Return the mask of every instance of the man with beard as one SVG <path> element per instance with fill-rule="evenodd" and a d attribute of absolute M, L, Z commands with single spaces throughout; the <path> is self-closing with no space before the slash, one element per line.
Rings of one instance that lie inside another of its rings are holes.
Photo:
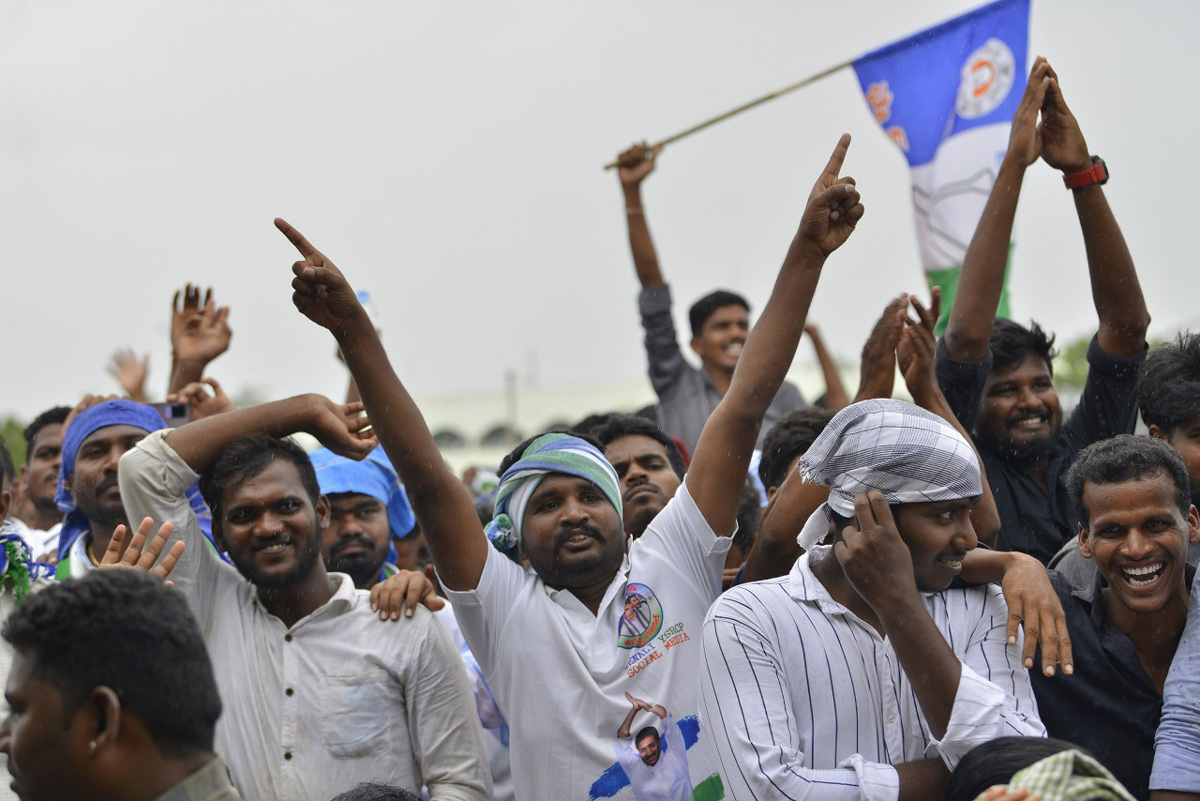
<path fill-rule="evenodd" d="M 20 519 L 27 529 L 21 533 L 37 557 L 55 550 L 63 515 L 55 503 L 57 480 L 61 456 L 64 423 L 70 411 L 67 406 L 58 406 L 42 412 L 24 430 L 26 449 L 26 463 L 22 468 L 17 481 L 23 485 L 22 506 L 14 510 L 14 516 Z"/>
<path fill-rule="evenodd" d="M 424 418 L 394 370 L 346 275 L 283 219 L 275 223 L 302 255 L 292 267 L 293 302 L 301 313 L 336 336 L 376 430 L 410 494 L 415 513 L 462 631 L 511 727 L 510 748 L 515 796 L 526 801 L 591 797 L 627 800 L 634 794 L 612 751 L 612 738 L 630 708 L 624 692 L 656 700 L 691 725 L 694 752 L 708 735 L 696 721 L 698 636 L 705 611 L 717 596 L 746 472 L 762 420 L 792 360 L 826 258 L 849 238 L 864 211 L 853 179 L 839 175 L 850 141 L 844 135 L 814 186 L 766 307 L 746 342 L 734 379 L 705 426 L 684 482 L 642 535 L 627 546 L 620 481 L 595 441 L 552 431 L 520 444 L 503 462 L 493 521 L 483 530 L 469 491 L 444 462 Z M 689 756 L 692 783 L 714 793 L 719 787 L 708 760 Z M 621 628 L 626 599 L 639 594 L 651 608 L 629 617 L 647 625 Z M 516 286 L 507 313 L 531 313 L 519 291 Z M 575 350 L 588 358 L 605 345 L 593 336 Z M 548 316 L 541 321 L 547 336 L 561 336 Z"/>
<path fill-rule="evenodd" d="M 63 436 L 56 502 L 64 517 L 57 544 L 57 579 L 80 578 L 98 565 L 118 525 L 129 525 L 118 481 L 118 465 L 121 457 L 147 435 L 164 427 L 161 417 L 152 407 L 121 399 L 103 399 L 88 395 L 66 420 Z M 188 486 L 185 500 L 207 527 L 209 520 L 208 511 L 196 488 Z"/>
<path fill-rule="evenodd" d="M 328 571 L 348 574 L 358 589 L 368 590 L 398 570 L 387 561 L 393 533 L 389 516 L 389 505 L 400 490 L 396 474 L 383 460 L 374 458 L 375 451 L 362 461 L 354 461 L 338 455 L 324 447 L 308 454 L 315 469 L 321 493 L 327 499 L 330 509 L 330 522 L 323 527 L 321 541 L 322 557 Z"/>
<path fill-rule="evenodd" d="M 432 799 L 484 799 L 491 793 L 481 732 L 459 656 L 447 635 L 425 609 L 398 624 L 382 623 L 370 607 L 370 596 L 341 574 L 329 574 L 321 560 L 321 528 L 329 523 L 329 504 L 320 493 L 312 463 L 301 448 L 281 437 L 305 430 L 336 453 L 363 458 L 376 444 L 361 431 L 370 423 L 358 415 L 361 405 L 339 406 L 320 396 L 301 396 L 206 418 L 146 438 L 120 462 L 121 489 L 133 514 L 175 523 L 175 537 L 189 544 L 171 576 L 202 626 L 227 710 L 216 731 L 217 751 L 225 755 L 235 784 L 249 800 L 328 798 L 369 776 L 417 790 L 426 785 Z M 207 548 L 184 493 L 197 479 L 213 513 L 213 535 L 234 564 L 228 565 Z"/>
<path fill-rule="evenodd" d="M 1089 444 L 1133 429 L 1139 366 L 1144 356 L 1149 317 L 1131 256 L 1100 185 L 1108 178 L 1103 162 L 1090 156 L 1078 123 L 1067 107 L 1052 67 L 1040 57 L 1035 61 L 1024 97 L 1013 119 L 1009 146 L 963 264 L 952 313 L 938 352 L 938 380 L 957 417 L 976 439 L 1001 517 L 1000 549 L 1025 552 L 1047 562 L 1077 530 L 1078 522 L 1064 485 L 1066 472 L 1077 453 Z M 1063 172 L 1065 185 L 1072 190 L 1086 250 L 1093 298 L 1100 325 L 1088 351 L 1089 373 L 1081 399 L 1065 423 L 1052 379 L 1053 340 L 1036 323 L 1027 328 L 1007 320 L 995 320 L 1009 252 L 1013 220 L 1025 170 L 1040 157 L 1050 166 Z"/>

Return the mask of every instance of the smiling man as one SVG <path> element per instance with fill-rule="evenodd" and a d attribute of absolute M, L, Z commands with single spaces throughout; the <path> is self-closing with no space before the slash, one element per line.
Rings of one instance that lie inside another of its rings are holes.
<path fill-rule="evenodd" d="M 144 438 L 120 463 L 121 490 L 132 513 L 175 523 L 175 536 L 189 544 L 171 576 L 203 629 L 227 712 L 216 730 L 217 750 L 227 757 L 233 781 L 248 799 L 326 799 L 370 776 L 418 791 L 425 785 L 432 799 L 484 799 L 491 793 L 481 730 L 461 660 L 448 636 L 424 608 L 400 623 L 382 623 L 371 609 L 369 593 L 357 589 L 348 575 L 328 572 L 321 558 L 321 532 L 330 522 L 330 503 L 320 492 L 313 464 L 301 448 L 282 437 L 305 430 L 337 453 L 364 458 L 376 444 L 361 432 L 369 423 L 357 413 L 361 406 L 339 406 L 320 396 L 301 396 L 206 418 Z M 202 534 L 183 492 L 197 480 L 212 510 L 214 537 L 233 562 L 230 566 L 202 544 Z"/>
<path fill-rule="evenodd" d="M 742 296 L 722 289 L 698 299 L 689 310 L 691 333 L 690 347 L 702 363 L 699 370 L 687 362 L 680 347 L 672 314 L 671 288 L 665 283 L 650 233 L 640 186 L 654 169 L 658 151 L 637 144 L 620 155 L 618 172 L 624 197 L 630 246 L 637 276 L 642 289 L 638 301 L 645 338 L 649 378 L 659 400 L 657 412 L 659 425 L 668 435 L 679 438 L 690 454 L 694 452 L 705 422 L 727 392 L 750 330 L 749 305 Z M 784 381 L 769 404 L 757 443 L 777 420 L 789 412 L 805 405 L 797 387 Z"/>
<path fill-rule="evenodd" d="M 1155 735 L 1161 715 L 1163 687 L 1186 623 L 1190 585 L 1195 570 L 1184 561 L 1189 544 L 1200 541 L 1200 516 L 1192 502 L 1187 471 L 1177 452 L 1160 440 L 1125 434 L 1083 449 L 1068 474 L 1067 484 L 1079 519 L 1078 538 L 1082 554 L 1093 559 L 1099 580 L 1079 590 L 1056 571 L 1049 572 L 1065 611 L 1076 667 L 1074 677 L 1031 675 L 1041 714 L 1049 735 L 1072 742 L 1092 752 L 1138 799 L 1148 799 Z"/>
<path fill-rule="evenodd" d="M 948 401 L 967 430 L 974 432 L 1001 516 L 1000 549 L 1025 552 L 1047 562 L 1076 531 L 1078 522 L 1066 492 L 1065 475 L 1076 453 L 1089 444 L 1134 429 L 1139 368 L 1144 356 L 1149 317 L 1130 253 L 1101 186 L 1109 177 L 1103 162 L 1091 156 L 1076 119 L 1066 105 L 1054 70 L 1040 56 L 1033 66 L 1025 95 L 1013 119 L 1010 141 L 992 191 L 964 259 L 951 317 L 938 351 L 938 377 Z M 1009 255 L 1013 222 L 1025 170 L 1039 158 L 1063 173 L 1065 185 L 1072 192 L 1086 250 L 1093 302 L 1099 318 L 1099 329 L 1088 350 L 1089 375 L 1078 405 L 1065 419 L 1052 380 L 1053 339 L 1035 323 L 1028 328 L 1007 320 L 995 320 Z"/>
<path fill-rule="evenodd" d="M 635 794 L 613 753 L 613 735 L 630 709 L 625 692 L 659 702 L 690 725 L 689 781 L 714 793 L 721 788 L 706 759 L 698 758 L 707 734 L 695 719 L 697 639 L 705 611 L 717 596 L 746 472 L 763 417 L 792 360 L 821 271 L 829 255 L 849 238 L 864 211 L 852 179 L 839 176 L 850 138 L 843 136 L 814 186 L 768 302 L 739 359 L 736 376 L 704 427 L 687 477 L 640 537 L 627 545 L 621 483 L 595 442 L 553 431 L 522 444 L 504 461 L 493 522 L 483 531 L 467 487 L 446 467 L 422 414 L 389 364 L 386 352 L 347 279 L 335 265 L 284 220 L 275 222 L 303 257 L 293 265 L 293 301 L 301 313 L 332 332 L 341 347 L 381 441 L 409 491 L 415 513 L 457 620 L 510 726 L 510 749 L 515 796 L 527 801 L 591 798 L 631 799 Z"/>
<path fill-rule="evenodd" d="M 829 423 L 800 460 L 798 469 L 808 481 L 829 487 L 829 501 L 810 517 L 799 534 L 804 553 L 787 577 L 739 585 L 716 601 L 705 620 L 701 671 L 702 717 L 720 756 L 723 781 L 732 798 L 936 799 L 958 760 L 975 745 L 1002 735 L 1044 736 L 1026 671 L 1020 667 L 1021 642 L 1008 643 L 1005 627 L 1007 611 L 999 589 L 992 585 L 948 590 L 978 540 L 971 518 L 983 493 L 978 458 L 966 438 L 938 416 L 910 404 L 889 399 L 863 401 L 844 408 Z M 831 517 L 837 530 L 833 546 L 816 546 L 827 534 Z"/>

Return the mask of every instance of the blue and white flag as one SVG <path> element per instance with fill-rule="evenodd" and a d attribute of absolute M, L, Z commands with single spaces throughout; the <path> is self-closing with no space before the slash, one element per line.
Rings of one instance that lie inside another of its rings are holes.
<path fill-rule="evenodd" d="M 852 63 L 872 114 L 910 163 L 917 236 L 921 261 L 930 285 L 943 287 L 941 331 L 948 318 L 961 265 L 1006 151 L 1012 118 L 1023 95 L 1027 79 L 1029 0 L 1001 0 L 867 54 Z M 1002 297 L 998 316 L 1008 316 L 1007 292 Z"/>

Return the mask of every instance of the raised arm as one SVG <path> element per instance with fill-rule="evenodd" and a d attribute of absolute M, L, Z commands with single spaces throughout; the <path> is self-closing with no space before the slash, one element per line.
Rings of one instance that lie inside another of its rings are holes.
<path fill-rule="evenodd" d="M 650 149 L 644 143 L 632 146 L 618 157 L 618 172 L 626 209 L 629 242 L 635 268 L 641 287 L 645 289 L 663 286 L 664 282 L 649 229 L 640 188 L 642 182 L 654 169 L 659 149 Z"/>
<path fill-rule="evenodd" d="M 227 350 L 231 340 L 232 332 L 228 324 L 229 307 L 217 307 L 213 298 L 212 288 L 208 289 L 201 305 L 199 287 L 188 284 L 182 293 L 176 291 L 172 303 L 171 335 L 172 347 L 172 366 L 168 394 L 177 393 L 189 384 L 200 381 L 208 364 Z"/>
<path fill-rule="evenodd" d="M 839 373 L 837 366 L 829 352 L 816 325 L 810 323 L 805 326 L 805 332 L 809 337 L 821 368 L 826 388 L 826 402 L 829 408 L 835 412 L 840 410 L 849 404 L 849 399 Z"/>
<path fill-rule="evenodd" d="M 1150 319 L 1131 255 L 1101 186 L 1095 183 L 1072 190 L 1085 245 L 1094 305 L 1099 319 L 1098 344 L 1107 352 L 1115 356 L 1132 357 L 1142 353 Z M 1065 103 L 1055 72 L 1047 64 L 1048 84 L 1042 109 L 1042 158 L 1048 165 L 1068 176 L 1092 168 L 1092 159 L 1078 122 Z"/>
<path fill-rule="evenodd" d="M 743 572 L 743 581 L 748 582 L 760 581 L 786 575 L 803 552 L 797 541 L 797 536 L 807 519 L 828 499 L 829 487 L 813 484 L 806 484 L 797 470 L 791 470 L 764 511 L 754 543 L 747 558 Z"/>
<path fill-rule="evenodd" d="M 733 533 L 741 489 L 764 414 L 781 385 L 794 356 L 825 259 L 848 239 L 865 211 L 853 179 L 839 176 L 850 142 L 849 134 L 844 134 L 810 193 L 802 218 L 760 319 L 751 331 L 738 361 L 730 388 L 705 425 L 685 479 L 688 489 L 711 528 L 720 536 Z"/>
<path fill-rule="evenodd" d="M 367 429 L 370 424 L 367 418 L 360 416 L 361 405 L 340 406 L 319 395 L 304 395 L 216 415 L 192 422 L 166 434 L 166 442 L 195 473 L 203 473 L 232 442 L 244 436 L 259 434 L 281 437 L 305 431 L 318 438 L 327 448 L 347 458 L 362 459 L 378 444 Z"/>
<path fill-rule="evenodd" d="M 1043 105 L 1050 82 L 1049 65 L 1039 56 L 1033 65 L 1024 95 L 1013 118 L 1008 149 L 999 169 L 995 183 L 964 258 L 954 302 L 944 339 L 948 355 L 955 361 L 972 362 L 982 360 L 987 353 L 994 321 L 1002 292 L 1016 208 L 1026 168 L 1038 158 L 1042 151 L 1042 131 L 1038 124 L 1038 114 Z"/>
<path fill-rule="evenodd" d="M 1001 528 L 1001 521 L 983 463 L 970 435 L 955 416 L 939 386 L 936 375 L 936 342 L 934 328 L 940 314 L 941 300 L 940 288 L 933 287 L 931 304 L 928 309 L 914 296 L 910 296 L 910 302 L 918 317 L 917 321 L 904 317 L 904 329 L 897 346 L 897 359 L 906 384 L 915 404 L 940 417 L 957 430 L 975 451 L 983 481 L 982 494 L 971 514 L 971 520 L 979 541 L 991 548 L 995 547 Z"/>
<path fill-rule="evenodd" d="M 484 533 L 467 487 L 448 469 L 419 410 L 391 366 L 380 339 L 345 277 L 336 266 L 290 225 L 279 218 L 274 222 L 304 258 L 293 264 L 293 302 L 301 313 L 332 332 L 360 391 L 368 413 L 375 413 L 375 432 L 401 478 L 443 584 L 453 591 L 471 590 L 477 586 L 491 547 Z"/>

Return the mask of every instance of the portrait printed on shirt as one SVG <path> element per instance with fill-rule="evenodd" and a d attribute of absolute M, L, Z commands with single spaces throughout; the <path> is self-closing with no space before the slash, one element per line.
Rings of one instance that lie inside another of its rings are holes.
<path fill-rule="evenodd" d="M 650 587 L 642 583 L 631 582 L 626 587 L 623 612 L 618 627 L 618 644 L 620 648 L 628 649 L 641 648 L 657 635 L 663 624 L 663 610 L 657 596 Z"/>
<path fill-rule="evenodd" d="M 615 744 L 618 762 L 638 801 L 694 801 L 693 791 L 684 736 L 677 721 L 663 706 L 637 698 L 627 692 L 626 697 L 632 707 L 616 734 Z M 636 732 L 632 727 L 636 717 L 644 717 L 643 712 L 650 716 Z"/>

